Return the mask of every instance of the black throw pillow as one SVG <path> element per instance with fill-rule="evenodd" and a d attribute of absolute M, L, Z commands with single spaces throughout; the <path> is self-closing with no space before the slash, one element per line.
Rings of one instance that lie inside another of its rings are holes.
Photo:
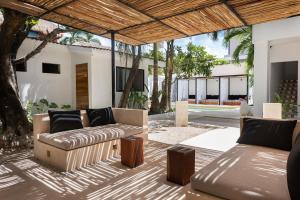
<path fill-rule="evenodd" d="M 243 125 L 242 133 L 240 137 L 236 143 L 244 144 L 264 146 L 269 147 L 290 151 L 292 147 L 292 141 L 293 133 L 295 126 L 297 122 L 296 120 L 270 120 L 262 119 L 244 118 Z"/>
<path fill-rule="evenodd" d="M 299 138 L 298 138 L 291 151 L 288 158 L 287 163 L 287 180 L 289 192 L 291 200 L 299 200 L 300 198 L 300 189 L 299 191 L 300 185 L 300 142 Z"/>
<path fill-rule="evenodd" d="M 48 112 L 50 119 L 50 133 L 54 133 L 64 131 L 78 129 L 84 128 L 83 127 L 80 114 L 80 110 L 66 111 L 55 111 L 49 110 Z"/>
<path fill-rule="evenodd" d="M 94 109 L 87 109 L 87 114 L 89 121 L 89 123 L 91 127 L 100 126 L 108 124 L 114 124 L 115 122 L 113 115 L 113 113 L 111 107 L 106 107 L 108 108 Z"/>

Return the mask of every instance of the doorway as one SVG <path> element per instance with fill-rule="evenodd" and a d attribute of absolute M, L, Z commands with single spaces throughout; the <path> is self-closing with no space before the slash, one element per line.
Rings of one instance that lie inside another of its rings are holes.
<path fill-rule="evenodd" d="M 291 61 L 289 62 L 280 62 L 271 64 L 271 73 L 269 93 L 269 98 L 270 102 L 281 102 L 284 104 L 283 109 L 283 113 L 284 117 L 288 117 L 293 118 L 297 114 L 298 94 L 298 61 Z"/>
<path fill-rule="evenodd" d="M 80 64 L 76 65 L 76 108 L 79 109 L 85 109 L 89 108 L 89 101 L 88 82 L 88 64 L 86 63 L 82 64 Z"/>

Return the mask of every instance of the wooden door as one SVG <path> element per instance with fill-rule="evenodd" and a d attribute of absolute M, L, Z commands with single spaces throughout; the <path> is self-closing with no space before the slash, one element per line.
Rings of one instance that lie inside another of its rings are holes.
<path fill-rule="evenodd" d="M 80 64 L 76 65 L 76 108 L 79 109 L 85 109 L 89 108 L 89 101 L 88 82 L 88 64 L 86 63 L 84 64 Z"/>

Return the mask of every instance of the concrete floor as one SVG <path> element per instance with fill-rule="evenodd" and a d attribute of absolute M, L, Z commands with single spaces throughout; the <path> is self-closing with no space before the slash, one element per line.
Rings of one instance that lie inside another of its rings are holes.
<path fill-rule="evenodd" d="M 181 144 L 208 149 L 211 149 L 221 151 L 226 151 L 235 146 L 240 133 L 239 112 L 236 110 L 227 110 L 223 111 L 213 111 L 197 112 L 189 111 L 189 122 L 188 127 L 175 127 L 174 121 L 175 121 L 175 113 L 169 113 L 149 116 L 149 139 L 151 140 L 168 144 Z M 225 119 L 224 116 L 228 116 Z"/>

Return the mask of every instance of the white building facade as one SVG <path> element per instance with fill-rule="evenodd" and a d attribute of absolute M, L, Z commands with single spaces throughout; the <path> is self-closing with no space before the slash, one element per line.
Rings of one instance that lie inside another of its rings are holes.
<path fill-rule="evenodd" d="M 112 105 L 112 86 L 111 53 L 110 49 L 106 48 L 99 49 L 86 47 L 59 45 L 61 44 L 49 43 L 41 52 L 29 60 L 27 62 L 26 71 L 17 71 L 17 76 L 21 100 L 25 102 L 31 101 L 35 102 L 41 99 L 46 99 L 50 102 L 54 102 L 60 105 L 67 104 L 72 106 L 72 108 L 76 108 L 76 65 L 81 64 L 87 64 L 88 72 L 88 99 L 90 108 L 98 108 Z M 18 57 L 24 56 L 26 54 L 31 51 L 40 44 L 40 41 L 32 39 L 26 39 L 18 51 Z M 140 69 L 143 70 L 144 83 L 147 87 L 148 81 L 148 66 L 153 64 L 153 60 L 145 58 L 142 58 L 140 65 Z M 59 73 L 43 73 L 42 67 L 44 62 L 59 65 Z M 117 67 L 126 67 L 125 57 L 116 52 L 115 57 L 115 62 Z M 116 105 L 118 105 L 122 92 L 116 92 Z M 131 69 L 132 60 L 129 56 L 128 60 L 127 67 Z M 147 94 L 146 88 L 143 93 Z"/>
<path fill-rule="evenodd" d="M 300 16 L 286 19 L 274 21 L 253 26 L 253 42 L 255 47 L 254 64 L 254 111 L 255 115 L 262 115 L 262 107 L 264 102 L 273 102 L 275 93 L 276 93 L 282 81 L 287 80 L 294 80 L 298 82 L 300 75 L 299 65 L 300 59 Z M 300 105 L 300 97 L 299 99 L 300 89 L 299 84 L 297 84 L 297 98 L 296 103 Z"/>
<path fill-rule="evenodd" d="M 203 77 L 199 76 L 188 79 L 182 79 L 178 80 L 178 87 L 177 100 L 185 100 L 190 99 L 190 101 L 195 101 L 195 103 L 199 103 L 203 100 L 209 99 L 213 100 L 218 101 L 217 104 L 223 104 L 223 102 L 227 101 L 234 97 L 238 99 L 239 97 L 246 96 L 252 98 L 251 92 L 249 95 L 249 89 L 248 80 L 246 72 L 246 68 L 244 63 L 240 64 L 232 64 L 218 65 L 213 68 L 212 71 L 211 77 Z"/>

